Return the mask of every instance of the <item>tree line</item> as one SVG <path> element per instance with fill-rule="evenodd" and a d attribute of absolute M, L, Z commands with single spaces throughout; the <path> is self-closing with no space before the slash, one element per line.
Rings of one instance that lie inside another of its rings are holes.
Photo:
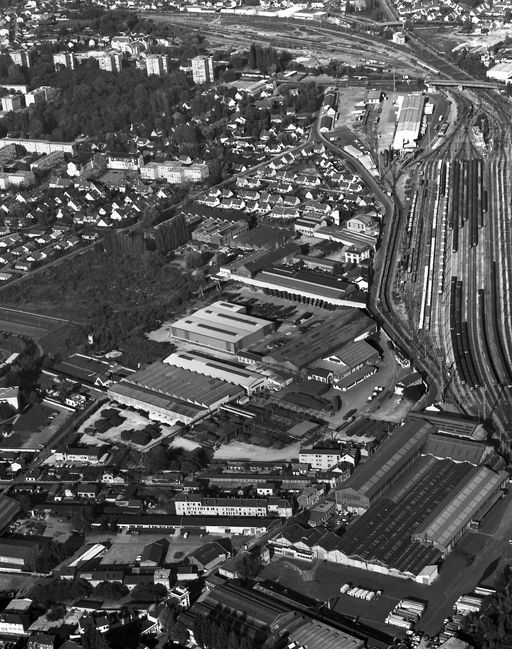
<path fill-rule="evenodd" d="M 207 616 L 196 614 L 193 626 L 194 637 L 198 645 L 204 649 L 260 649 L 269 635 L 269 631 L 267 627 L 256 630 L 248 625 L 242 618 L 238 619 L 231 618 L 220 610 L 211 613 Z"/>

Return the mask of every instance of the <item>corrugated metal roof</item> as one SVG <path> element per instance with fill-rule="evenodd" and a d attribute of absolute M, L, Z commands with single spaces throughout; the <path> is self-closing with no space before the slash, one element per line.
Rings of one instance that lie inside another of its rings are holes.
<path fill-rule="evenodd" d="M 415 538 L 422 539 L 432 543 L 440 549 L 445 549 L 458 534 L 470 521 L 472 517 L 508 476 L 506 472 L 496 473 L 486 467 L 473 467 L 469 474 L 461 481 L 455 493 L 449 495 L 429 516 L 415 532 Z"/>
<path fill-rule="evenodd" d="M 434 429 L 431 425 L 425 422 L 410 421 L 395 430 L 391 436 L 383 442 L 378 452 L 370 457 L 367 461 L 359 465 L 354 473 L 343 485 L 342 491 L 346 489 L 352 489 L 358 491 L 369 498 L 382 487 L 385 482 L 389 480 L 391 475 L 400 469 L 424 444 L 428 435 Z"/>

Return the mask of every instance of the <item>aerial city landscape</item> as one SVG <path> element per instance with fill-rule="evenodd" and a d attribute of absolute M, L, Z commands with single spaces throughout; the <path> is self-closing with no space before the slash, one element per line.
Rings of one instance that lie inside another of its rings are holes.
<path fill-rule="evenodd" d="M 512 1 L 501 0 L 0 0 L 0 649 L 511 649 L 512 639 Z"/>

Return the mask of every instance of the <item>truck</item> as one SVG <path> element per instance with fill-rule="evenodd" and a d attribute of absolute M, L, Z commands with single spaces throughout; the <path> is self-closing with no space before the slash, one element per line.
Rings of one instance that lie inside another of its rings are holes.
<path fill-rule="evenodd" d="M 406 620 L 402 617 L 393 613 L 390 613 L 385 620 L 385 623 L 394 626 L 407 630 L 411 629 L 413 625 L 410 621 Z"/>
<path fill-rule="evenodd" d="M 424 613 L 426 606 L 424 603 L 408 598 L 404 598 L 399 602 L 398 607 L 403 609 L 412 611 L 417 612 L 420 616 Z"/>

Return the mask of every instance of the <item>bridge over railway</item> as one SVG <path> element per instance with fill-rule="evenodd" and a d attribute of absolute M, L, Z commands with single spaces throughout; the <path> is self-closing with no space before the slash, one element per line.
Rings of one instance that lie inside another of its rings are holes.
<path fill-rule="evenodd" d="M 448 80 L 431 78 L 426 78 L 425 82 L 431 86 L 440 87 L 456 87 L 461 89 L 466 88 L 498 89 L 503 89 L 503 84 L 491 81 L 484 81 L 473 79 L 452 79 Z"/>

